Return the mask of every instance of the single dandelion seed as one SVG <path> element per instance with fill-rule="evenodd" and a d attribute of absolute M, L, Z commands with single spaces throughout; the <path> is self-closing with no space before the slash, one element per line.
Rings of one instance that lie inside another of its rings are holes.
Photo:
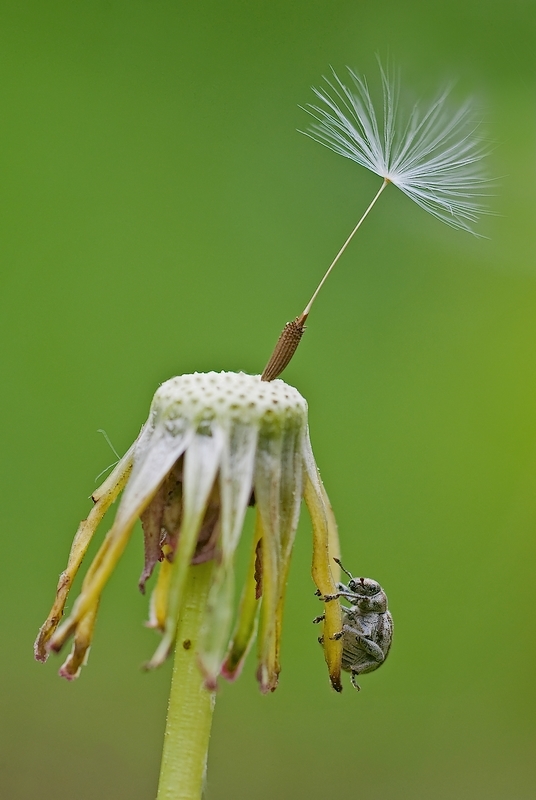
<path fill-rule="evenodd" d="M 349 84 L 344 83 L 332 69 L 332 78 L 324 78 L 324 87 L 312 88 L 320 104 L 309 104 L 303 109 L 315 119 L 308 129 L 301 132 L 337 153 L 372 171 L 383 179 L 381 186 L 331 263 L 302 313 L 285 326 L 262 376 L 266 382 L 275 379 L 290 362 L 305 330 L 305 323 L 320 290 L 352 239 L 388 185 L 393 184 L 425 210 L 452 227 L 474 233 L 473 226 L 483 213 L 489 213 L 483 201 L 490 187 L 481 162 L 489 152 L 480 135 L 472 103 L 468 101 L 454 112 L 449 106 L 449 89 L 444 90 L 431 104 L 414 103 L 408 113 L 401 106 L 399 81 L 392 78 L 380 65 L 383 100 L 380 113 L 376 110 L 366 79 L 348 67 Z"/>

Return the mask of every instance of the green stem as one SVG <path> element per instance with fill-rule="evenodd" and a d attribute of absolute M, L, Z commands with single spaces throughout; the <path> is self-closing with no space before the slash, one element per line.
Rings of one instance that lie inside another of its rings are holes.
<path fill-rule="evenodd" d="M 215 698 L 215 694 L 205 689 L 197 661 L 196 651 L 210 585 L 213 563 L 208 562 L 189 568 L 184 603 L 179 621 L 165 735 L 157 800 L 197 800 L 201 798 L 205 778 L 208 748 Z"/>

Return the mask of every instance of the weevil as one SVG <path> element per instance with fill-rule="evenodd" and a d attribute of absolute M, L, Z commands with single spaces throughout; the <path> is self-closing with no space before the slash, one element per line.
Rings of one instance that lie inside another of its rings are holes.
<path fill-rule="evenodd" d="M 355 679 L 358 675 L 374 671 L 383 664 L 388 655 L 392 640 L 393 630 L 393 620 L 388 608 L 387 596 L 378 582 L 373 579 L 353 576 L 346 570 L 338 559 L 334 559 L 349 578 L 348 585 L 341 583 L 337 584 L 337 594 L 323 596 L 318 593 L 324 603 L 340 598 L 346 599 L 351 604 L 350 608 L 343 606 L 343 623 L 342 630 L 334 635 L 335 639 L 343 639 L 342 669 L 351 673 L 351 683 L 358 692 L 361 688 Z M 323 621 L 325 614 L 313 619 L 314 624 Z M 319 643 L 324 641 L 320 636 Z"/>

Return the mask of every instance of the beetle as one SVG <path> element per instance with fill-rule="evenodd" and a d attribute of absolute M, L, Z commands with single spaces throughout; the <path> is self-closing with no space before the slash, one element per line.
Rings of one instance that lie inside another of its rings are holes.
<path fill-rule="evenodd" d="M 349 578 L 348 584 L 338 583 L 336 594 L 323 596 L 317 591 L 324 603 L 340 598 L 346 599 L 350 604 L 350 608 L 342 606 L 343 616 L 343 629 L 332 637 L 343 640 L 342 669 L 351 673 L 351 683 L 358 692 L 361 688 L 355 679 L 358 675 L 374 671 L 384 663 L 391 647 L 393 632 L 393 620 L 388 608 L 387 596 L 378 582 L 372 579 L 362 577 L 356 578 L 344 568 L 339 559 L 335 561 Z M 325 614 L 313 619 L 314 624 L 324 620 Z M 319 642 L 323 644 L 323 637 L 319 637 Z"/>

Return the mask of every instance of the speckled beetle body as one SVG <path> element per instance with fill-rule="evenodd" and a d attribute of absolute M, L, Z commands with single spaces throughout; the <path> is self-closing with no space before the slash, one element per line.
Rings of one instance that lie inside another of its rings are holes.
<path fill-rule="evenodd" d="M 325 603 L 340 597 L 347 600 L 352 604 L 349 608 L 343 606 L 343 623 L 342 630 L 334 636 L 343 639 L 342 669 L 351 673 L 351 684 L 359 691 L 360 687 L 356 680 L 358 675 L 374 671 L 385 661 L 391 645 L 393 632 L 393 620 L 388 608 L 387 597 L 379 583 L 369 578 L 355 578 L 337 561 L 350 579 L 347 585 L 339 583 L 337 594 L 323 597 Z M 321 622 L 323 615 L 316 618 L 313 622 Z"/>

